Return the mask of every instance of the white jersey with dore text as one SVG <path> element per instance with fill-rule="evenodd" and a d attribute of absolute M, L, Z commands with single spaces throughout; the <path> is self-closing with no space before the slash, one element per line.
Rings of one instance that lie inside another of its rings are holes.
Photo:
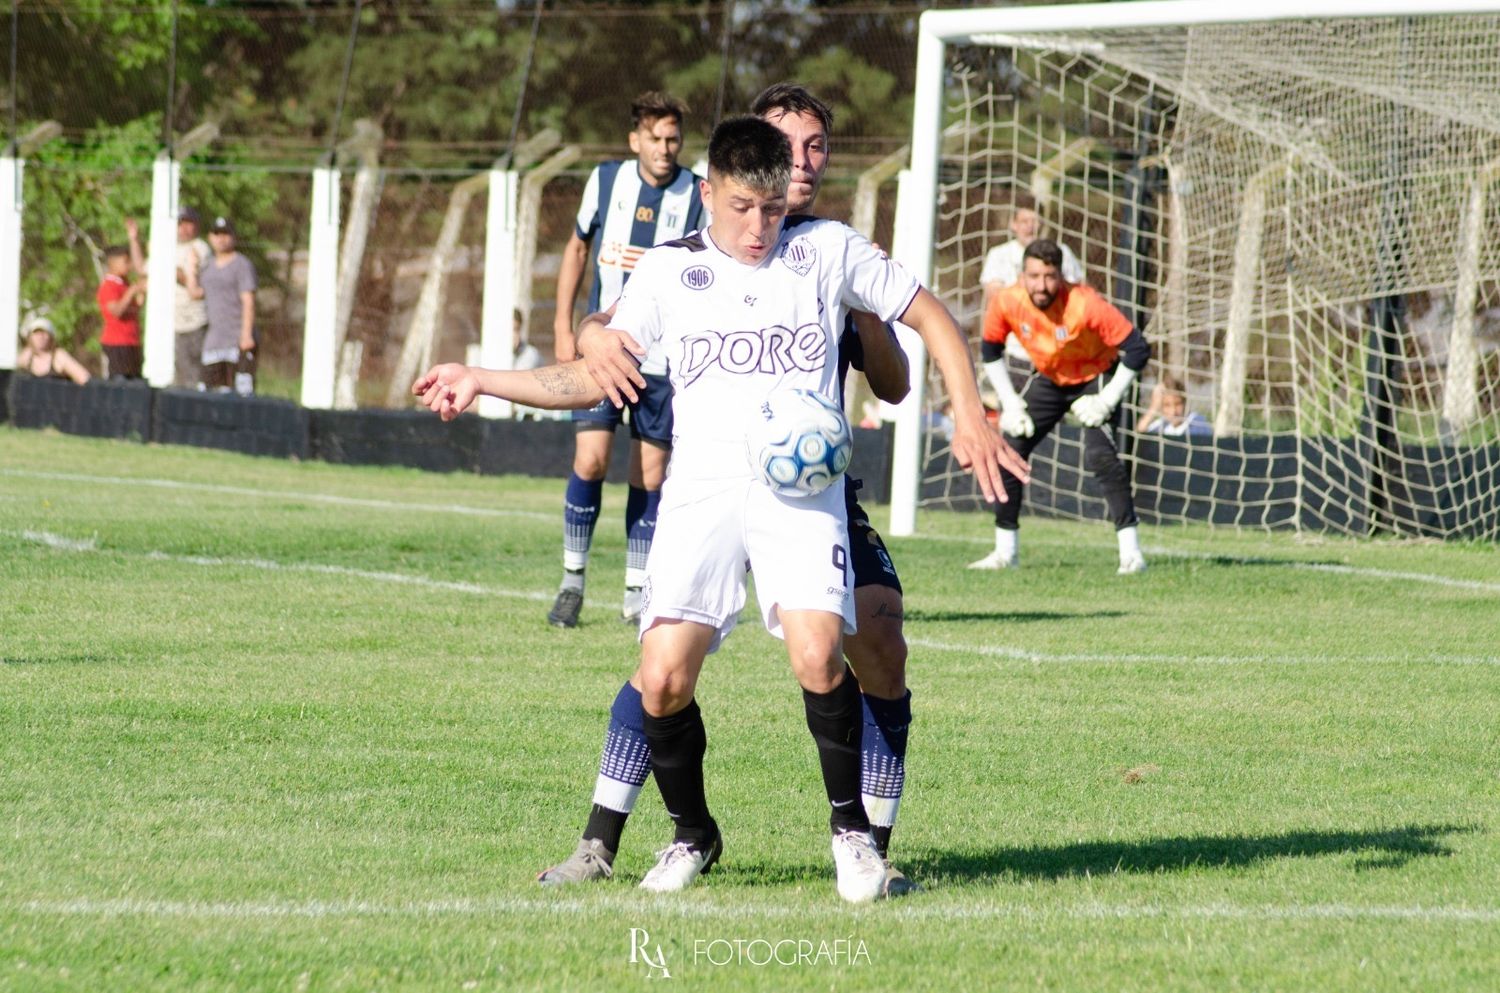
<path fill-rule="evenodd" d="M 796 388 L 818 391 L 838 403 L 838 344 L 848 309 L 866 310 L 889 322 L 904 312 L 920 288 L 916 280 L 860 234 L 840 222 L 800 216 L 787 219 L 777 243 L 757 267 L 740 263 L 714 245 L 708 229 L 655 248 L 643 254 L 622 294 L 611 326 L 626 331 L 648 348 L 661 347 L 674 393 L 673 479 L 719 480 L 746 477 L 749 471 L 744 442 L 746 429 L 764 398 L 773 391 Z"/>

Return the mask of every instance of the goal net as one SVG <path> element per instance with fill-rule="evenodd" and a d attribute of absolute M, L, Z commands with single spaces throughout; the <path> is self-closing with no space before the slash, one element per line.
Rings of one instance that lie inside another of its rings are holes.
<path fill-rule="evenodd" d="M 1216 24 L 1224 4 L 1146 3 L 933 13 L 923 19 L 912 171 L 902 187 L 906 240 L 897 235 L 896 254 L 921 272 L 977 343 L 982 314 L 981 272 L 987 252 L 1011 238 L 1008 225 L 1018 207 L 1040 214 L 1043 234 L 1072 250 L 1084 266 L 1084 279 L 1137 323 L 1153 346 L 1153 358 L 1124 407 L 1117 441 L 1131 471 L 1139 513 L 1148 522 L 1206 521 L 1233 526 L 1500 538 L 1500 3 L 1364 3 L 1384 16 L 1315 16 L 1320 3 L 1306 0 L 1293 16 Z M 921 411 L 899 421 L 892 531 L 910 534 L 916 506 L 975 506 L 977 489 L 949 457 L 941 381 L 929 370 Z M 1080 428 L 1064 423 L 1033 453 L 1027 512 L 1101 520 L 1104 502 L 1083 467 Z M 1165 434 L 1136 428 L 1156 384 L 1178 386 L 1205 433 Z M 1018 384 L 1030 365 L 1011 358 Z"/>

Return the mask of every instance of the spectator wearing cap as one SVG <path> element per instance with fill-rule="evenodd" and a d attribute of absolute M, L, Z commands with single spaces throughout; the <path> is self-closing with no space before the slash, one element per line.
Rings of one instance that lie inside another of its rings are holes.
<path fill-rule="evenodd" d="M 215 217 L 209 229 L 208 238 L 213 254 L 199 275 L 207 316 L 207 328 L 202 353 L 204 382 L 211 389 L 227 392 L 234 386 L 236 371 L 243 361 L 247 364 L 253 361 L 256 344 L 254 334 L 256 271 L 249 259 L 237 251 L 234 227 L 226 217 Z"/>
<path fill-rule="evenodd" d="M 177 386 L 201 387 L 203 378 L 202 358 L 208 322 L 205 294 L 200 281 L 200 274 L 213 254 L 207 242 L 199 236 L 200 215 L 191 207 L 184 207 L 179 211 L 177 229 L 175 304 L 174 321 L 176 333 L 174 381 Z"/>
<path fill-rule="evenodd" d="M 55 378 L 68 379 L 79 385 L 86 384 L 91 378 L 89 372 L 65 350 L 57 347 L 55 327 L 50 319 L 39 315 L 28 318 L 23 324 L 22 335 L 25 343 L 17 359 L 17 368 L 23 372 L 38 378 Z"/>
<path fill-rule="evenodd" d="M 127 279 L 132 267 L 132 250 L 125 245 L 114 245 L 104 249 L 105 274 L 95 295 L 104 322 L 100 340 L 105 356 L 108 376 L 112 379 L 140 379 L 142 374 L 142 345 L 139 315 L 146 293 L 147 281 L 143 278 L 132 284 Z"/>

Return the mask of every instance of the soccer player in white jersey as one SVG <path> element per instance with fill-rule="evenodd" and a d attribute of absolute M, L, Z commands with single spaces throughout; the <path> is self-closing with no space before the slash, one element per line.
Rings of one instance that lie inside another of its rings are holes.
<path fill-rule="evenodd" d="M 653 91 L 637 96 L 631 107 L 633 129 L 628 137 L 634 159 L 604 162 L 591 171 L 569 241 L 563 251 L 556 289 L 555 354 L 559 363 L 575 359 L 574 301 L 591 259 L 594 270 L 586 314 L 609 306 L 617 299 L 641 255 L 651 247 L 701 227 L 702 205 L 697 176 L 677 164 L 685 106 L 668 95 Z M 669 456 L 672 432 L 671 393 L 662 356 L 652 354 L 641 363 L 648 384 L 638 401 L 629 405 L 631 438 L 628 493 L 625 517 L 627 544 L 623 619 L 638 620 L 641 583 L 658 513 L 659 493 Z M 575 413 L 575 452 L 564 500 L 563 580 L 547 619 L 555 626 L 569 628 L 578 624 L 593 533 L 602 505 L 602 488 L 608 470 L 614 431 L 622 423 L 624 411 L 607 402 Z"/>
<path fill-rule="evenodd" d="M 912 711 L 905 675 L 908 651 L 903 631 L 903 590 L 894 562 L 857 498 L 858 480 L 843 479 L 850 540 L 850 563 L 858 630 L 844 639 L 843 648 L 860 688 L 863 714 L 862 755 L 862 798 L 880 854 L 886 859 L 885 897 L 911 893 L 915 885 L 889 861 L 889 846 L 905 783 L 905 765 Z M 644 736 L 640 688 L 627 680 L 612 703 L 590 809 L 580 841 L 570 857 L 540 873 L 539 882 L 551 886 L 609 879 L 627 820 L 650 773 L 650 751 Z M 800 84 L 779 83 L 765 89 L 752 103 L 751 112 L 776 125 L 791 141 L 793 164 L 787 198 L 789 217 L 811 212 L 828 162 L 833 112 Z M 864 372 L 877 398 L 893 403 L 902 401 L 909 389 L 909 364 L 891 328 L 870 314 L 851 315 L 839 342 L 840 384 L 850 364 Z M 580 323 L 577 348 L 597 380 L 619 404 L 635 399 L 645 382 L 634 359 L 615 335 L 597 333 L 613 315 L 595 313 Z M 966 347 L 959 339 L 949 347 Z"/>
<path fill-rule="evenodd" d="M 666 485 L 643 598 L 639 683 L 655 778 L 675 827 L 674 839 L 640 885 L 658 893 L 685 889 L 718 860 L 723 844 L 703 789 L 706 734 L 693 691 L 704 660 L 732 629 L 745 602 L 747 561 L 755 570 L 764 623 L 785 642 L 817 748 L 829 805 L 839 895 L 850 902 L 869 902 L 880 894 L 886 873 L 860 800 L 859 693 L 839 648 L 843 633 L 854 630 L 843 492 L 835 487 L 805 498 L 780 497 L 754 478 L 744 453 L 744 426 L 764 397 L 777 390 L 805 388 L 836 396 L 837 342 L 847 308 L 856 307 L 909 325 L 925 336 L 959 335 L 949 313 L 907 273 L 845 225 L 808 218 L 783 226 L 792 152 L 783 133 L 759 117 L 740 117 L 721 123 L 709 144 L 709 178 L 702 187 L 712 218 L 708 230 L 646 253 L 621 299 L 611 326 L 646 346 L 665 345 L 677 414 L 672 474 Z M 449 364 L 430 369 L 412 387 L 429 408 L 450 420 L 484 393 L 535 406 L 577 408 L 606 396 L 581 362 L 527 372 L 499 372 Z M 955 371 L 952 356 L 935 357 L 954 401 L 954 453 L 973 472 L 988 500 L 997 498 L 1001 465 L 1024 475 L 1025 467 L 986 423 L 966 348 L 958 350 L 962 365 Z"/>

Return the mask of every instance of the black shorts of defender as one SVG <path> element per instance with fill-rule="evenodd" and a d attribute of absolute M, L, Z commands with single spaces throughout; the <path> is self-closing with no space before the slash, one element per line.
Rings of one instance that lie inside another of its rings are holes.
<path fill-rule="evenodd" d="M 893 562 L 880 535 L 871 525 L 868 515 L 857 501 L 856 493 L 862 482 L 845 477 L 845 494 L 854 589 L 865 586 L 883 586 L 904 593 Z"/>
<path fill-rule="evenodd" d="M 1099 484 L 1116 530 L 1137 524 L 1128 471 L 1118 456 L 1115 440 L 1122 412 L 1118 406 L 1102 427 L 1083 429 L 1085 467 Z M 1099 392 L 1102 382 L 1112 374 L 1108 370 L 1086 383 L 1062 387 L 1034 371 L 1020 392 L 1034 425 L 1032 437 L 1006 437 L 1009 443 L 1022 458 L 1026 458 L 1067 414 L 1073 402 L 1083 395 Z M 1002 468 L 1002 478 L 1009 500 L 996 505 L 995 521 L 997 528 L 1016 531 L 1024 488 L 1018 479 Z"/>
<path fill-rule="evenodd" d="M 586 410 L 575 410 L 572 417 L 576 431 L 601 430 L 612 431 L 623 422 L 626 408 L 630 413 L 629 422 L 631 437 L 664 448 L 670 448 L 673 428 L 672 387 L 667 376 L 645 375 L 646 387 L 638 391 L 639 400 L 617 409 L 607 397 L 594 407 Z"/>

